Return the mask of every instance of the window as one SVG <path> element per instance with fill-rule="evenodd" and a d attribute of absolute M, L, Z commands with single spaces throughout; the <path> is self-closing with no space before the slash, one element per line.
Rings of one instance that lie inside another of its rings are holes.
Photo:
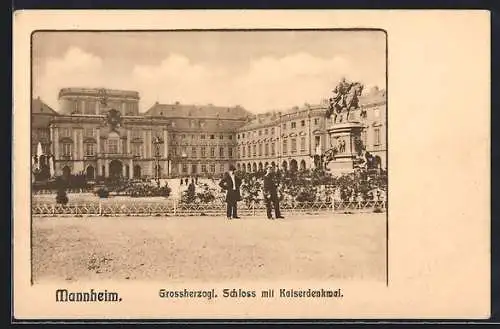
<path fill-rule="evenodd" d="M 223 139 L 223 135 L 220 135 L 219 138 L 221 141 Z"/>
<path fill-rule="evenodd" d="M 315 118 L 314 121 L 314 125 L 318 125 L 319 123 L 319 118 Z"/>
<path fill-rule="evenodd" d="M 245 138 L 245 133 L 243 133 L 242 136 L 242 138 Z"/>
<path fill-rule="evenodd" d="M 269 154 L 269 144 L 266 143 L 265 146 L 265 156 L 268 156 Z"/>
<path fill-rule="evenodd" d="M 375 128 L 374 131 L 374 145 L 380 145 L 381 143 L 380 134 L 380 130 L 379 128 Z"/>
<path fill-rule="evenodd" d="M 211 157 L 215 157 L 215 149 L 216 148 L 212 147 L 210 149 L 210 155 Z"/>
<path fill-rule="evenodd" d="M 275 143 L 271 143 L 271 155 L 275 155 Z"/>
<path fill-rule="evenodd" d="M 191 154 L 192 157 L 196 157 L 197 155 L 196 156 L 197 151 L 196 153 L 196 147 L 192 147 Z"/>
<path fill-rule="evenodd" d="M 233 149 L 230 147 L 229 146 L 228 153 L 228 157 L 231 158 L 233 157 Z"/>
<path fill-rule="evenodd" d="M 258 132 L 259 137 L 260 136 L 262 135 L 262 131 L 260 129 Z"/>
<path fill-rule="evenodd" d="M 183 133 L 181 136 L 182 139 L 185 139 L 186 137 L 185 133 L 184 135 Z"/>
<path fill-rule="evenodd" d="M 215 135 L 210 135 L 210 139 L 213 139 L 211 140 L 215 139 Z"/>
<path fill-rule="evenodd" d="M 224 164 L 220 164 L 220 172 L 224 172 L 225 171 L 225 167 Z"/>
<path fill-rule="evenodd" d="M 251 155 L 251 147 L 249 144 L 247 147 L 247 156 L 250 157 Z"/>
<path fill-rule="evenodd" d="M 182 171 L 183 173 L 187 173 L 188 169 L 187 163 L 183 163 L 182 166 Z"/>
<path fill-rule="evenodd" d="M 224 148 L 222 147 L 220 147 L 219 151 L 219 155 L 220 157 L 224 157 Z"/>
<path fill-rule="evenodd" d="M 200 139 L 205 139 L 205 135 L 202 134 L 200 137 Z"/>
<path fill-rule="evenodd" d="M 262 156 L 262 144 L 259 144 L 258 147 L 258 155 L 261 156 Z"/>
<path fill-rule="evenodd" d="M 296 138 L 292 138 L 291 141 L 291 151 L 292 153 L 296 153 L 297 149 L 297 142 Z"/>
<path fill-rule="evenodd" d="M 306 147 L 306 139 L 305 137 L 301 137 L 301 141 L 300 148 L 301 151 L 305 151 Z"/>
<path fill-rule="evenodd" d="M 294 129 L 296 128 L 296 122 L 291 122 L 291 128 Z"/>
<path fill-rule="evenodd" d="M 245 157 L 245 147 L 243 146 L 241 146 L 241 152 L 240 152 L 242 157 Z"/>
<path fill-rule="evenodd" d="M 283 123 L 282 128 L 284 131 L 286 128 L 286 123 Z"/>
<path fill-rule="evenodd" d="M 301 120 L 301 127 L 305 127 L 305 120 Z"/>
<path fill-rule="evenodd" d="M 228 136 L 230 141 L 231 139 L 232 141 L 232 137 L 234 136 L 230 135 Z"/>
<path fill-rule="evenodd" d="M 131 134 L 132 139 L 141 138 L 141 131 L 137 130 L 133 130 L 132 129 Z"/>
<path fill-rule="evenodd" d="M 319 147 L 320 145 L 320 136 L 315 136 L 315 147 Z"/>
<path fill-rule="evenodd" d="M 94 156 L 95 154 L 95 144 L 93 143 L 86 143 L 85 146 L 85 155 L 88 156 Z"/>
<path fill-rule="evenodd" d="M 196 136 L 195 135 L 191 135 L 191 139 L 194 140 L 196 139 Z"/>
<path fill-rule="evenodd" d="M 240 134 L 238 134 L 237 137 L 237 139 L 240 139 Z"/>
<path fill-rule="evenodd" d="M 127 142 L 126 140 L 122 140 L 122 152 L 123 154 L 127 154 L 128 153 L 127 146 Z"/>
<path fill-rule="evenodd" d="M 132 151 L 134 156 L 142 157 L 142 151 L 143 147 L 142 144 L 139 144 L 135 143 L 133 144 L 132 145 Z"/>
<path fill-rule="evenodd" d="M 282 154 L 287 154 L 287 140 L 283 140 L 283 147 Z"/>
<path fill-rule="evenodd" d="M 202 164 L 201 167 L 201 169 L 202 173 L 206 173 L 207 172 L 206 168 L 206 164 Z"/>
<path fill-rule="evenodd" d="M 69 158 L 72 154 L 72 144 L 70 143 L 63 143 L 62 146 L 62 155 L 65 156 L 69 156 Z"/>
<path fill-rule="evenodd" d="M 265 129 L 264 134 L 267 135 L 268 133 L 268 129 Z"/>
<path fill-rule="evenodd" d="M 71 132 L 69 128 L 62 128 L 61 133 L 61 137 L 70 137 L 71 133 L 70 135 Z"/>
<path fill-rule="evenodd" d="M 253 156 L 256 156 L 257 152 L 256 151 L 256 145 L 253 145 Z"/>
<path fill-rule="evenodd" d="M 210 171 L 211 173 L 215 173 L 215 164 L 210 164 Z"/>
<path fill-rule="evenodd" d="M 39 128 L 38 133 L 39 138 L 49 138 L 49 131 L 46 129 L 40 129 Z"/>
<path fill-rule="evenodd" d="M 108 153 L 113 154 L 117 154 L 118 152 L 118 140 L 116 139 L 111 139 L 107 141 L 108 149 Z"/>
<path fill-rule="evenodd" d="M 75 114 L 80 114 L 81 112 L 81 106 L 80 101 L 76 100 L 73 103 L 73 109 L 72 113 Z"/>
<path fill-rule="evenodd" d="M 272 127 L 271 130 L 271 134 L 274 135 L 274 127 Z"/>
<path fill-rule="evenodd" d="M 85 114 L 95 114 L 96 106 L 96 102 L 90 100 L 85 102 L 84 111 Z"/>
<path fill-rule="evenodd" d="M 201 147 L 201 157 L 205 157 L 206 155 L 206 148 L 205 147 Z"/>

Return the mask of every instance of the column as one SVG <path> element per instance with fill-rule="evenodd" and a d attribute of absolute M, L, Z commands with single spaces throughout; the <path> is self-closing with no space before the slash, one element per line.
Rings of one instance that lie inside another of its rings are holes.
<path fill-rule="evenodd" d="M 58 128 L 56 127 L 54 127 L 54 141 L 53 139 L 54 147 L 54 153 L 53 153 L 56 160 L 60 159 L 59 158 L 59 143 L 58 132 Z"/>
<path fill-rule="evenodd" d="M 73 143 L 72 147 L 73 147 L 72 151 L 72 155 L 73 159 L 74 160 L 78 159 L 78 144 L 77 133 L 77 129 L 73 128 Z"/>
<path fill-rule="evenodd" d="M 126 177 L 126 164 L 122 162 L 122 175 L 125 179 Z"/>
<path fill-rule="evenodd" d="M 79 140 L 78 144 L 79 150 L 79 156 L 82 161 L 83 159 L 83 153 L 84 155 L 83 148 L 83 128 L 79 128 L 81 129 L 78 129 L 78 134 Z"/>
<path fill-rule="evenodd" d="M 53 125 L 50 125 L 50 129 L 49 133 L 50 133 L 49 137 L 50 143 L 50 152 L 51 154 L 55 154 L 54 149 L 54 129 Z"/>
<path fill-rule="evenodd" d="M 123 102 L 121 104 L 121 113 L 123 116 L 126 115 L 126 104 L 127 103 Z"/>
<path fill-rule="evenodd" d="M 97 128 L 97 136 L 95 136 L 97 144 L 96 156 L 97 155 L 101 153 L 100 144 L 100 130 L 101 129 Z"/>
<path fill-rule="evenodd" d="M 109 177 L 109 161 L 107 158 L 105 161 L 105 177 Z"/>
<path fill-rule="evenodd" d="M 127 153 L 130 154 L 131 152 L 130 144 L 131 140 L 131 133 L 129 128 L 127 131 Z"/>
<path fill-rule="evenodd" d="M 98 115 L 100 115 L 100 104 L 98 99 L 96 99 L 96 103 L 95 104 L 96 108 L 95 109 L 95 113 Z"/>
<path fill-rule="evenodd" d="M 96 163 L 97 169 L 96 167 L 97 172 L 97 176 L 101 176 L 103 175 L 102 170 L 102 163 L 100 159 L 97 159 L 97 165 Z"/>
<path fill-rule="evenodd" d="M 166 129 L 163 132 L 164 149 L 164 158 L 168 158 L 168 140 L 168 133 Z"/>
<path fill-rule="evenodd" d="M 133 160 L 131 159 L 129 159 L 129 174 L 128 178 L 131 179 L 133 176 Z"/>

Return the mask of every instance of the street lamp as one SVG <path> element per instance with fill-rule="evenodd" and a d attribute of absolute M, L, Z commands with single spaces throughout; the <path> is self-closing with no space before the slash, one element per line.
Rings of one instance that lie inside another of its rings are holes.
<path fill-rule="evenodd" d="M 154 138 L 152 142 L 155 148 L 155 157 L 156 167 L 155 176 L 158 187 L 160 186 L 160 171 L 159 167 L 160 153 L 160 146 L 164 143 L 162 139 L 158 136 Z"/>

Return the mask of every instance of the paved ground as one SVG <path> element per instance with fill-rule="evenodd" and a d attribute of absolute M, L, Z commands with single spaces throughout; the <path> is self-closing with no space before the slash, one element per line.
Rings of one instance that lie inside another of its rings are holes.
<path fill-rule="evenodd" d="M 358 279 L 385 280 L 386 241 L 385 230 L 386 214 L 355 214 L 351 215 L 326 215 L 291 217 L 278 221 L 269 221 L 261 217 L 250 217 L 239 220 L 228 221 L 219 217 L 162 218 L 157 217 L 95 218 L 33 218 L 33 276 L 35 283 L 65 280 L 69 281 L 102 279 L 125 280 L 201 280 L 218 281 L 241 280 L 291 280 Z"/>

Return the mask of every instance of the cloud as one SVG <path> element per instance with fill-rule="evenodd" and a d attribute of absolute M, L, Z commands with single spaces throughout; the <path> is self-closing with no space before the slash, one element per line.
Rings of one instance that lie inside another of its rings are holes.
<path fill-rule="evenodd" d="M 141 95 L 140 107 L 143 112 L 156 102 L 167 103 L 210 104 L 225 106 L 240 105 L 255 113 L 271 110 L 281 110 L 307 103 L 318 103 L 329 95 L 335 83 L 343 76 L 350 80 L 359 80 L 366 84 L 374 84 L 378 81 L 364 81 L 372 78 L 348 59 L 341 56 L 333 56 L 329 58 L 315 56 L 304 51 L 281 57 L 266 56 L 253 59 L 244 66 L 240 63 L 237 70 L 231 69 L 229 65 L 215 65 L 208 63 L 193 62 L 185 55 L 172 53 L 155 65 L 134 64 L 129 61 L 114 70 L 99 57 L 77 48 L 71 48 L 60 58 L 51 58 L 47 60 L 35 89 L 35 95 L 40 95 L 48 104 L 57 108 L 57 95 L 61 87 L 101 87 L 137 90 Z"/>
<path fill-rule="evenodd" d="M 98 86 L 103 83 L 102 76 L 103 60 L 99 57 L 84 51 L 78 48 L 72 48 L 68 49 L 62 58 L 48 58 L 43 67 L 43 69 L 39 68 L 34 71 L 34 81 L 33 85 L 35 97 L 39 96 L 50 105 L 57 109 L 57 97 L 60 89 L 66 87 L 77 87 L 89 85 L 94 85 Z"/>

